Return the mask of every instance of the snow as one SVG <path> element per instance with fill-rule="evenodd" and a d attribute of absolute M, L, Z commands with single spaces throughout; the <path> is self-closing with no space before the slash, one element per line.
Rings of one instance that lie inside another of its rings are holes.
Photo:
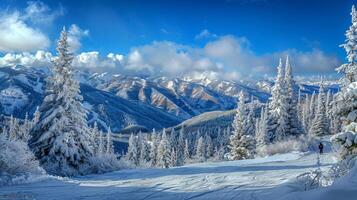
<path fill-rule="evenodd" d="M 23 83 L 32 87 L 34 91 L 39 93 L 42 94 L 43 92 L 43 88 L 42 90 L 43 85 L 38 78 L 36 81 L 36 82 L 31 81 L 31 83 L 25 74 L 20 74 L 16 76 L 13 78 Z"/>
<path fill-rule="evenodd" d="M 289 184 L 291 180 L 295 179 L 297 175 L 307 171 L 316 167 L 316 154 L 304 154 L 295 152 L 268 157 L 249 160 L 218 162 L 210 162 L 190 165 L 166 169 L 129 169 L 98 175 L 90 175 L 82 177 L 72 178 L 61 178 L 50 176 L 45 180 L 30 184 L 2 187 L 0 191 L 0 198 L 12 195 L 21 195 L 25 194 L 38 199 L 132 199 L 237 199 L 241 200 L 250 199 L 275 199 L 288 196 L 290 197 L 281 199 L 292 199 L 290 193 L 294 191 Z M 322 168 L 325 169 L 335 162 L 334 157 L 330 154 L 321 155 Z"/>
<path fill-rule="evenodd" d="M 5 89 L 0 92 L 0 102 L 4 110 L 2 111 L 6 114 L 12 114 L 16 109 L 20 109 L 25 106 L 28 102 L 28 96 L 25 94 L 23 92 L 20 88 L 13 86 L 15 87 L 10 87 Z"/>

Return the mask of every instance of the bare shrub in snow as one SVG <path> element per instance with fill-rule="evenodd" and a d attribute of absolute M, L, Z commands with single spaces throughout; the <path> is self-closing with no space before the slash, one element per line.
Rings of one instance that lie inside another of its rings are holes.
<path fill-rule="evenodd" d="M 269 155 L 279 154 L 286 153 L 294 151 L 303 151 L 307 150 L 308 145 L 307 144 L 304 140 L 300 139 L 291 139 L 283 141 L 274 143 L 266 146 L 266 154 Z"/>
<path fill-rule="evenodd" d="M 97 155 L 92 157 L 90 161 L 91 162 L 92 170 L 90 170 L 94 173 L 102 173 L 112 171 L 119 170 L 121 167 L 120 163 L 115 154 L 104 153 L 101 155 Z"/>
<path fill-rule="evenodd" d="M 332 180 L 330 174 L 322 171 L 320 167 L 321 163 L 320 162 L 320 158 L 318 155 L 317 160 L 317 164 L 318 168 L 317 169 L 306 172 L 297 176 L 297 185 L 301 187 L 298 189 L 306 191 L 328 186 L 332 184 Z"/>
<path fill-rule="evenodd" d="M 44 174 L 44 170 L 40 167 L 38 162 L 30 150 L 25 142 L 18 140 L 9 140 L 2 135 L 0 135 L 0 170 L 1 168 L 0 175 L 0 185 L 11 184 L 16 183 L 20 183 L 19 177 L 21 177 L 20 179 L 24 181 L 33 174 Z"/>
<path fill-rule="evenodd" d="M 319 167 L 318 169 L 304 173 L 298 176 L 297 179 L 298 185 L 300 185 L 304 188 L 301 188 L 306 191 L 309 190 L 316 189 L 320 187 L 324 186 L 324 182 L 323 173 Z"/>

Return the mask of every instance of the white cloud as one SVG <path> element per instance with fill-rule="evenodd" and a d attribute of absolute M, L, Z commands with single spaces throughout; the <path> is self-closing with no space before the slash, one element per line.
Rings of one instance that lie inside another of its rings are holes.
<path fill-rule="evenodd" d="M 8 10 L 0 12 L 0 52 L 34 52 L 38 50 L 43 50 L 48 48 L 50 44 L 50 41 L 46 35 L 41 31 L 39 27 L 43 25 L 48 25 L 52 24 L 53 20 L 59 16 L 63 14 L 63 8 L 61 7 L 55 10 L 51 10 L 47 5 L 40 1 L 29 1 L 26 8 L 22 11 L 15 10 L 11 11 Z"/>
<path fill-rule="evenodd" d="M 0 15 L 0 52 L 15 52 L 32 51 L 36 50 L 45 49 L 49 46 L 50 42 L 46 35 L 39 30 L 29 26 L 21 19 L 21 15 L 17 11 L 11 14 L 4 14 Z"/>
<path fill-rule="evenodd" d="M 215 34 L 210 32 L 209 30 L 205 29 L 203 30 L 197 35 L 195 37 L 196 40 L 205 39 L 214 38 L 216 38 L 219 37 Z"/>
<path fill-rule="evenodd" d="M 110 53 L 106 56 L 102 56 L 98 53 L 100 52 L 92 51 L 94 52 L 83 52 L 76 56 L 75 57 L 73 61 L 73 65 L 76 67 L 89 69 L 100 72 L 123 72 L 123 67 L 122 67 L 124 60 L 124 56 L 119 54 Z"/>
<path fill-rule="evenodd" d="M 237 38 L 233 36 L 222 36 L 216 40 L 207 43 L 203 48 L 206 56 L 224 65 L 225 71 L 230 72 L 235 72 L 245 76 L 269 74 L 274 74 L 278 63 L 279 58 L 284 58 L 289 54 L 291 62 L 294 67 L 294 72 L 299 74 L 324 73 L 330 73 L 334 71 L 334 68 L 338 66 L 340 62 L 336 56 L 332 55 L 328 55 L 319 49 L 313 49 L 309 51 L 299 51 L 295 49 L 290 49 L 285 51 L 269 53 L 261 55 L 256 54 L 251 50 L 249 41 L 245 38 Z"/>
<path fill-rule="evenodd" d="M 310 75 L 334 73 L 334 69 L 340 62 L 336 56 L 328 55 L 319 49 L 313 49 L 309 51 L 299 51 L 295 49 L 258 55 L 251 50 L 249 41 L 245 38 L 237 38 L 233 36 L 222 36 L 208 43 L 202 47 L 193 47 L 166 41 L 156 42 L 147 45 L 135 47 L 126 55 L 110 53 L 107 55 L 101 55 L 98 51 L 88 52 L 83 52 L 75 56 L 73 63 L 75 67 L 90 69 L 96 71 L 129 74 L 177 76 L 190 75 L 194 77 L 206 76 L 211 78 L 237 80 L 256 76 L 275 75 L 279 58 L 284 58 L 288 54 L 293 67 L 294 75 L 298 76 L 303 75 Z M 19 64 L 27 66 L 43 66 L 50 65 L 50 61 L 53 57 L 49 52 L 39 51 L 34 54 L 27 53 L 17 54 L 7 54 L 0 59 L 0 66 L 14 65 Z"/>
<path fill-rule="evenodd" d="M 153 42 L 152 44 L 134 48 L 132 50 L 129 54 L 125 67 L 132 70 L 141 71 L 143 70 L 147 72 L 152 73 L 156 75 L 161 74 L 173 76 L 176 75 L 182 75 L 192 71 L 218 70 L 219 66 L 214 62 L 207 57 L 201 55 L 202 52 L 189 46 L 181 45 L 171 42 L 164 41 L 162 42 Z"/>
<path fill-rule="evenodd" d="M 32 54 L 27 52 L 16 54 L 12 53 L 8 53 L 6 54 L 2 57 L 0 57 L 0 66 L 10 66 L 21 65 L 29 67 L 35 66 L 40 67 L 48 67 L 51 63 L 52 58 L 53 58 L 51 53 L 43 51 L 38 51 L 34 54 Z"/>
<path fill-rule="evenodd" d="M 38 25 L 49 25 L 58 17 L 64 14 L 64 10 L 62 6 L 59 6 L 59 8 L 55 10 L 53 10 L 47 5 L 40 1 L 27 1 L 27 6 L 24 11 L 25 14 L 23 16 L 24 20 L 28 20 L 32 23 Z"/>
<path fill-rule="evenodd" d="M 80 48 L 82 44 L 81 43 L 81 39 L 89 35 L 89 30 L 84 30 L 80 28 L 80 27 L 75 24 L 72 24 L 69 29 L 68 32 L 68 42 L 72 52 L 77 52 Z"/>

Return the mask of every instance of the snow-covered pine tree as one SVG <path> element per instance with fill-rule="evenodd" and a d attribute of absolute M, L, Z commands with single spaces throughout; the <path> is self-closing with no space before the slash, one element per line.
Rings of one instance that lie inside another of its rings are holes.
<path fill-rule="evenodd" d="M 150 154 L 151 166 L 156 166 L 157 164 L 157 151 L 160 141 L 159 137 L 156 133 L 155 129 L 153 129 L 151 135 L 151 139 Z"/>
<path fill-rule="evenodd" d="M 184 162 L 187 163 L 189 161 L 190 157 L 189 144 L 188 139 L 185 139 L 184 154 Z"/>
<path fill-rule="evenodd" d="M 162 135 L 160 143 L 158 147 L 157 158 L 157 164 L 158 166 L 163 168 L 167 168 L 170 166 L 171 158 L 171 151 L 170 153 L 171 148 L 169 139 L 167 138 L 165 128 L 162 133 Z"/>
<path fill-rule="evenodd" d="M 303 101 L 300 87 L 298 90 L 298 99 L 297 106 L 298 114 L 298 118 L 301 123 L 301 126 L 304 131 L 303 118 L 303 104 L 304 106 Z"/>
<path fill-rule="evenodd" d="M 91 173 L 89 172 L 90 159 L 93 154 L 91 147 L 89 128 L 87 124 L 86 111 L 81 104 L 82 98 L 78 81 L 74 79 L 74 71 L 71 65 L 73 57 L 69 51 L 69 47 L 67 33 L 64 27 L 57 45 L 57 56 L 53 63 L 52 74 L 47 81 L 46 90 L 46 96 L 39 109 L 41 116 L 39 122 L 32 130 L 32 138 L 30 141 L 30 145 L 36 157 L 39 159 L 42 166 L 48 173 L 63 176 L 68 176 Z"/>
<path fill-rule="evenodd" d="M 308 118 L 309 122 L 308 125 L 308 129 L 309 131 L 312 125 L 312 122 L 315 117 L 316 105 L 316 95 L 315 91 L 314 91 L 311 96 L 309 106 L 309 114 Z"/>
<path fill-rule="evenodd" d="M 224 155 L 225 154 L 228 152 L 229 152 L 229 147 L 230 137 L 232 133 L 231 128 L 229 125 L 227 128 L 223 130 L 222 141 L 221 139 L 220 146 L 221 148 L 219 149 L 222 149 Z"/>
<path fill-rule="evenodd" d="M 113 154 L 114 152 L 112 137 L 112 132 L 110 127 L 108 127 L 107 137 L 106 146 L 106 153 L 109 154 Z"/>
<path fill-rule="evenodd" d="M 260 131 L 260 121 L 262 118 L 262 114 L 264 110 L 264 107 L 262 107 L 261 110 L 260 117 L 256 118 L 255 126 L 256 128 L 255 127 L 255 132 L 254 136 L 256 141 L 256 148 L 257 146 L 257 136 L 259 135 Z"/>
<path fill-rule="evenodd" d="M 295 83 L 292 73 L 292 69 L 291 65 L 289 61 L 289 56 L 286 57 L 285 74 L 285 78 L 284 78 L 286 85 L 286 97 L 287 117 L 287 129 L 285 134 L 289 137 L 293 136 L 294 137 L 298 137 L 304 133 L 301 123 L 298 116 L 298 107 L 297 109 L 298 104 L 297 103 L 298 97 L 294 89 Z"/>
<path fill-rule="evenodd" d="M 310 124 L 309 118 L 310 114 L 309 105 L 309 97 L 307 93 L 304 101 L 302 105 L 302 119 L 301 119 L 305 134 L 306 133 L 308 133 L 309 127 L 309 122 Z"/>
<path fill-rule="evenodd" d="M 218 127 L 217 132 L 217 136 L 215 140 L 215 145 L 218 149 L 222 146 L 220 145 L 224 142 L 222 141 L 223 139 L 223 134 L 221 128 L 222 127 Z"/>
<path fill-rule="evenodd" d="M 31 122 L 28 118 L 28 113 L 26 113 L 25 116 L 25 118 L 23 122 L 19 127 L 17 134 L 18 135 L 18 139 L 22 140 L 22 141 L 27 143 L 30 138 L 30 131 L 32 127 L 32 123 Z"/>
<path fill-rule="evenodd" d="M 99 155 L 100 153 L 99 154 L 100 139 L 100 135 L 99 130 L 97 124 L 97 123 L 95 120 L 93 127 L 91 129 L 91 135 L 92 139 L 90 140 L 94 143 L 92 143 L 92 147 L 94 155 Z"/>
<path fill-rule="evenodd" d="M 340 155 L 341 159 L 349 160 L 356 157 L 357 153 L 357 12 L 354 6 L 352 6 L 352 24 L 345 34 L 346 38 L 345 44 L 341 45 L 345 50 L 347 54 L 347 58 L 348 62 L 344 64 L 337 68 L 338 72 L 343 74 L 342 80 L 342 86 L 341 91 L 337 94 L 336 98 L 337 104 L 334 114 L 338 116 L 343 122 L 343 132 L 336 135 L 331 139 L 340 145 Z"/>
<path fill-rule="evenodd" d="M 259 155 L 265 155 L 266 151 L 266 147 L 269 143 L 268 123 L 268 112 L 267 108 L 262 108 L 261 115 L 259 121 L 257 130 L 258 130 L 255 136 L 256 144 L 256 150 Z"/>
<path fill-rule="evenodd" d="M 196 150 L 196 157 L 197 161 L 202 162 L 206 160 L 206 149 L 205 140 L 203 136 L 201 136 L 198 140 Z"/>
<path fill-rule="evenodd" d="M 175 151 L 175 148 L 172 148 L 171 153 L 171 157 L 170 166 L 173 167 L 177 166 L 177 151 Z"/>
<path fill-rule="evenodd" d="M 254 140 L 253 136 L 246 133 L 251 133 L 247 130 L 249 129 L 249 125 L 245 120 L 248 112 L 246 103 L 245 102 L 245 98 L 243 92 L 240 92 L 239 96 L 239 100 L 236 111 L 236 115 L 235 116 L 232 124 L 233 128 L 233 133 L 230 138 L 229 146 L 230 150 L 230 155 L 231 159 L 236 160 L 252 158 L 253 157 L 254 147 L 255 147 Z"/>
<path fill-rule="evenodd" d="M 23 133 L 23 141 L 24 141 L 28 142 L 31 137 L 30 136 L 30 132 L 33 126 L 33 124 L 31 120 L 29 118 L 28 113 L 26 113 L 23 125 L 22 124 L 23 129 L 22 127 Z"/>
<path fill-rule="evenodd" d="M 309 134 L 312 135 L 319 136 L 323 136 L 329 134 L 329 125 L 328 121 L 326 117 L 325 104 L 325 93 L 324 88 L 322 82 L 320 85 L 320 90 L 319 90 L 317 107 L 315 115 L 315 117 L 313 120 L 311 128 L 310 126 Z"/>
<path fill-rule="evenodd" d="M 32 127 L 33 127 L 39 122 L 41 113 L 40 114 L 39 107 L 40 106 L 37 106 L 35 111 L 33 115 L 32 122 Z"/>
<path fill-rule="evenodd" d="M 210 135 L 206 134 L 205 136 L 206 152 L 205 151 L 206 155 L 206 158 L 209 158 L 213 156 L 214 148 L 212 139 Z"/>
<path fill-rule="evenodd" d="M 126 159 L 132 163 L 133 165 L 138 166 L 139 164 L 139 147 L 137 136 L 134 136 L 132 133 L 129 139 L 128 146 L 128 150 L 126 155 Z"/>
<path fill-rule="evenodd" d="M 198 129 L 196 134 L 195 137 L 195 141 L 194 145 L 193 152 L 196 153 L 199 139 L 202 135 L 203 138 L 203 135 L 200 129 Z"/>
<path fill-rule="evenodd" d="M 149 146 L 147 138 L 145 137 L 141 142 L 140 147 L 141 145 L 140 152 L 140 165 L 143 166 L 147 166 L 150 162 L 150 146 Z"/>
<path fill-rule="evenodd" d="M 275 118 L 276 119 L 278 119 L 282 111 L 280 109 L 282 102 L 284 93 L 285 93 L 285 86 L 284 76 L 285 74 L 282 62 L 282 61 L 281 57 L 279 60 L 279 64 L 277 68 L 277 76 L 273 87 L 271 93 L 272 95 L 269 102 L 269 109 L 271 113 L 271 116 Z"/>
<path fill-rule="evenodd" d="M 175 132 L 173 128 L 172 127 L 170 134 L 170 146 L 176 149 L 177 145 L 177 141 Z"/>
<path fill-rule="evenodd" d="M 99 131 L 99 134 L 97 140 L 99 140 L 98 148 L 97 153 L 97 155 L 101 155 L 105 152 L 104 148 L 105 149 L 104 139 L 103 136 L 103 132 L 101 131 Z"/>
<path fill-rule="evenodd" d="M 13 141 L 15 140 L 19 140 L 20 139 L 19 132 L 20 127 L 18 121 L 18 119 L 13 117 L 13 115 L 11 115 L 10 117 L 9 126 L 8 124 L 9 135 L 9 139 Z"/>
<path fill-rule="evenodd" d="M 180 166 L 184 164 L 184 160 L 185 160 L 184 156 L 185 146 L 185 142 L 184 127 L 182 126 L 179 133 L 178 143 L 177 150 L 177 165 Z"/>
<path fill-rule="evenodd" d="M 272 95 L 269 102 L 269 113 L 270 111 L 269 120 L 269 124 L 268 129 L 270 137 L 271 135 L 270 141 L 273 142 L 280 140 L 285 138 L 286 129 L 288 128 L 287 125 L 287 108 L 286 93 L 285 80 L 284 78 L 285 74 L 281 59 L 280 58 L 279 63 L 279 64 L 277 68 L 278 73 L 275 82 L 274 86 L 272 88 Z"/>
<path fill-rule="evenodd" d="M 333 99 L 332 95 L 331 90 L 328 90 L 326 97 L 325 106 L 326 116 L 329 120 L 331 117 L 331 113 L 332 115 L 331 111 L 332 103 L 331 103 Z"/>
<path fill-rule="evenodd" d="M 244 121 L 246 128 L 246 135 L 250 135 L 254 137 L 255 131 L 255 117 L 254 104 L 252 99 L 251 102 L 248 104 L 247 113 L 246 119 Z"/>
<path fill-rule="evenodd" d="M 341 127 L 342 123 L 340 117 L 340 116 L 334 114 L 335 110 L 336 111 L 338 104 L 337 106 L 337 101 L 335 100 L 336 96 L 337 95 L 333 95 L 331 105 L 332 103 L 331 110 L 331 114 L 330 129 L 330 133 L 332 134 L 336 134 L 340 132 L 341 132 Z"/>
<path fill-rule="evenodd" d="M 112 137 L 112 132 L 110 127 L 108 127 L 108 128 L 105 141 L 103 141 L 103 138 L 102 133 L 101 131 L 95 134 L 98 136 L 94 139 L 98 141 L 98 139 L 99 139 L 99 144 L 97 144 L 93 143 L 97 146 L 97 151 L 93 157 L 91 159 L 92 164 L 92 168 L 96 173 L 100 173 L 117 170 L 120 166 L 119 160 L 117 159 L 117 155 L 115 154 L 114 149 Z M 105 142 L 105 145 L 103 145 L 103 142 Z M 101 137 L 102 139 L 99 138 L 98 137 Z"/>

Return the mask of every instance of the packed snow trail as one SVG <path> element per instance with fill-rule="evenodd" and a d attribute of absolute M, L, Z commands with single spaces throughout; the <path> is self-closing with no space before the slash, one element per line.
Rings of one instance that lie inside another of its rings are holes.
<path fill-rule="evenodd" d="M 115 172 L 98 175 L 93 175 L 70 179 L 68 178 L 57 178 L 53 177 L 42 181 L 33 183 L 13 186 L 8 186 L 0 188 L 0 199 L 38 199 L 42 200 L 55 199 L 118 199 L 122 200 L 131 199 L 140 199 L 144 200 L 161 199 L 180 199 L 184 200 L 197 199 L 237 199 L 241 200 L 262 199 L 274 199 L 282 197 L 291 192 L 291 188 L 284 183 L 294 179 L 297 175 L 317 167 L 316 162 L 317 154 L 291 153 L 264 158 L 259 158 L 250 160 L 232 161 L 212 163 L 193 164 L 188 166 L 165 169 L 139 169 L 123 170 Z M 330 153 L 321 156 L 322 168 L 326 168 L 335 162 L 334 156 Z"/>

